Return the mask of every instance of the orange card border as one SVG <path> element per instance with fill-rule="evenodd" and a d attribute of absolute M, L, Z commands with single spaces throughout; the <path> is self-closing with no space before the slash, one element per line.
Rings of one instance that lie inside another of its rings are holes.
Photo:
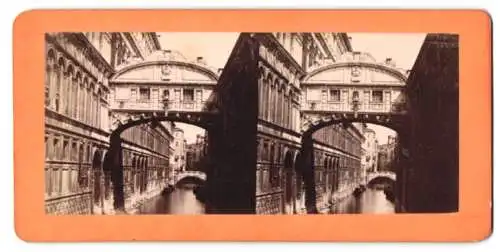
<path fill-rule="evenodd" d="M 14 144 L 15 184 L 15 228 L 18 236 L 25 241 L 122 241 L 133 240 L 272 241 L 476 241 L 487 237 L 491 234 L 492 164 L 492 106 L 491 19 L 488 13 L 478 10 L 228 10 L 30 10 L 19 15 L 14 22 Z M 458 213 L 450 214 L 347 215 L 275 216 L 241 215 L 159 216 L 45 216 L 44 207 L 44 146 L 43 142 L 44 128 L 43 85 L 44 73 L 44 33 L 59 31 L 215 31 L 248 32 L 296 31 L 353 32 L 454 33 L 459 35 L 460 47 L 459 63 L 460 69 L 460 118 L 460 209 Z"/>

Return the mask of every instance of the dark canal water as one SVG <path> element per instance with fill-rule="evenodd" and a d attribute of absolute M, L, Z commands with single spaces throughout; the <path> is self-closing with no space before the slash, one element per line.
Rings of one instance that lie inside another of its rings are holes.
<path fill-rule="evenodd" d="M 159 195 L 149 200 L 142 205 L 139 209 L 139 214 L 201 214 L 205 213 L 205 209 L 204 204 L 197 200 L 193 192 L 195 185 L 193 184 L 183 184 L 183 185 L 176 187 L 174 191 L 168 194 L 164 195 Z"/>
<path fill-rule="evenodd" d="M 395 207 L 394 203 L 388 200 L 383 190 L 379 190 L 370 188 L 367 188 L 360 196 L 356 197 L 352 196 L 352 195 L 341 201 L 333 206 L 330 213 L 335 214 L 386 214 L 395 213 Z"/>
<path fill-rule="evenodd" d="M 193 192 L 195 185 L 193 184 L 183 184 L 183 185 L 176 187 L 174 191 L 165 195 L 159 195 L 144 203 L 139 209 L 139 214 L 205 214 L 205 208 L 204 204 L 197 200 Z M 379 190 L 368 188 L 359 197 L 350 196 L 346 198 L 332 207 L 330 213 L 335 214 L 387 214 L 395 212 L 395 206 L 391 201 L 387 200 L 383 190 Z"/>

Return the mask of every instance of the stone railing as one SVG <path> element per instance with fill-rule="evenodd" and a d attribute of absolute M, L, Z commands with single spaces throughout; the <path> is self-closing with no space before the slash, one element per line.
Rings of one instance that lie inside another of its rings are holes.
<path fill-rule="evenodd" d="M 92 191 L 86 191 L 84 192 L 47 199 L 45 202 L 45 213 L 52 215 L 85 215 L 92 214 L 93 211 L 92 206 Z"/>

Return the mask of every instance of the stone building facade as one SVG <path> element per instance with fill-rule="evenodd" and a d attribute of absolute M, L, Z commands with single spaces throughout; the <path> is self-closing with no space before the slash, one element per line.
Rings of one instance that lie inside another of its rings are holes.
<path fill-rule="evenodd" d="M 361 161 L 363 169 L 365 172 L 376 172 L 378 169 L 377 164 L 378 166 L 379 147 L 378 140 L 377 140 L 375 131 L 365 126 L 363 129 L 363 133 L 365 138 L 365 142 L 363 143 L 362 147 L 364 151 L 364 155 L 362 157 Z"/>
<path fill-rule="evenodd" d="M 197 171 L 203 171 L 205 166 L 207 153 L 207 146 L 206 137 L 200 134 L 198 134 L 194 143 L 187 144 L 186 149 L 186 170 Z"/>
<path fill-rule="evenodd" d="M 270 33 L 268 34 L 257 34 L 253 37 L 258 41 L 259 47 L 258 80 L 259 104 L 258 117 L 256 189 L 256 210 L 257 214 L 298 213 L 305 213 L 305 199 L 304 184 L 299 171 L 298 162 L 301 139 L 300 110 L 304 92 L 301 81 L 308 71 L 323 64 L 334 62 L 344 53 L 351 49 L 349 39 L 345 34 L 329 33 Z M 347 181 L 356 181 L 359 173 L 356 168 L 360 166 L 360 150 L 362 136 L 348 124 L 346 128 L 335 126 L 327 127 L 317 131 L 314 135 L 315 141 L 315 183 L 317 194 L 317 202 L 320 208 L 327 208 L 331 202 L 335 189 L 341 190 L 351 186 L 346 185 Z"/>
<path fill-rule="evenodd" d="M 77 33 L 47 33 L 45 37 L 46 59 L 45 92 L 45 134 L 46 154 L 45 177 L 45 205 L 47 214 L 80 214 L 103 213 L 112 211 L 110 206 L 112 185 L 109 179 L 109 172 L 103 164 L 109 144 L 110 126 L 110 116 L 113 112 L 110 108 L 110 88 L 109 81 L 119 67 L 134 60 L 141 60 L 160 48 L 155 33 L 127 33 L 79 32 Z M 159 146 L 170 140 L 170 133 L 161 128 L 139 127 L 126 133 L 124 147 L 127 151 L 123 158 L 128 167 L 132 167 L 127 178 L 137 180 L 156 177 L 150 168 L 161 170 L 168 161 L 168 150 Z M 138 187 L 131 187 L 134 191 Z"/>
<path fill-rule="evenodd" d="M 394 164 L 395 166 L 397 138 L 397 137 L 392 136 L 388 136 L 388 140 L 386 144 L 383 144 L 379 146 L 378 158 L 378 170 L 381 171 L 392 171 L 395 169 Z"/>
<path fill-rule="evenodd" d="M 397 154 L 398 158 L 397 181 L 397 197 L 401 212 L 419 213 L 442 212 L 456 212 L 459 208 L 459 36 L 455 34 L 427 34 L 411 71 L 407 84 L 409 119 L 411 123 L 407 130 L 398 135 Z"/>
<path fill-rule="evenodd" d="M 171 158 L 172 162 L 171 164 L 173 168 L 174 172 L 181 172 L 185 170 L 186 168 L 186 155 L 187 145 L 186 140 L 184 134 L 184 130 L 181 129 L 176 127 L 173 131 L 174 138 L 173 141 L 173 145 L 174 151 L 172 154 Z"/>

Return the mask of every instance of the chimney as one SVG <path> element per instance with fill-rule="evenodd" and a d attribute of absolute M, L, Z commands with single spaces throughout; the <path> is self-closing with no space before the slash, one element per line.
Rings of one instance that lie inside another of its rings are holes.
<path fill-rule="evenodd" d="M 162 58 L 166 58 L 170 56 L 171 54 L 171 50 L 163 50 L 162 53 L 162 55 L 158 55 L 158 59 Z"/>
<path fill-rule="evenodd" d="M 223 70 L 223 68 L 218 68 L 217 70 L 217 74 L 221 74 Z"/>
<path fill-rule="evenodd" d="M 355 51 L 351 54 L 353 54 L 353 60 L 355 61 L 359 61 L 360 59 L 361 52 L 357 51 Z"/>
<path fill-rule="evenodd" d="M 386 58 L 385 63 L 387 64 L 391 64 L 392 62 L 392 58 Z"/>
<path fill-rule="evenodd" d="M 203 58 L 203 57 L 200 56 L 196 58 L 196 63 L 201 64 L 205 64 L 205 62 Z"/>

